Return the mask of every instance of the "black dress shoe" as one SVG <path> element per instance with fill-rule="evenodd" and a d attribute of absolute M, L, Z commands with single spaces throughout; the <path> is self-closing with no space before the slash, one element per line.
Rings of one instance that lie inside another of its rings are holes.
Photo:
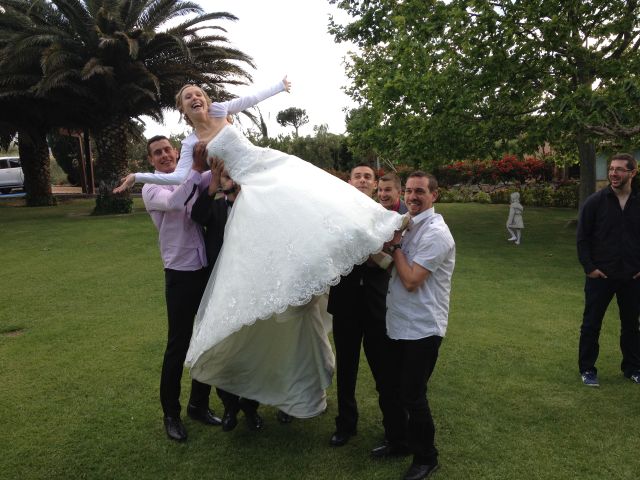
<path fill-rule="evenodd" d="M 261 416 L 255 411 L 248 411 L 250 412 L 245 411 L 245 416 L 249 429 L 253 431 L 258 431 L 262 430 L 264 426 L 264 422 Z"/>
<path fill-rule="evenodd" d="M 225 410 L 222 418 L 222 430 L 226 432 L 232 431 L 236 427 L 238 423 L 237 416 L 238 411 Z"/>
<path fill-rule="evenodd" d="M 288 424 L 292 422 L 294 418 L 290 415 L 282 411 L 283 410 L 278 410 L 277 415 L 276 413 L 277 420 L 279 423 L 284 424 Z"/>
<path fill-rule="evenodd" d="M 374 458 L 383 458 L 405 456 L 409 455 L 410 451 L 406 445 L 390 443 L 386 440 L 383 444 L 371 450 L 371 456 Z"/>
<path fill-rule="evenodd" d="M 344 446 L 348 442 L 351 437 L 356 435 L 356 432 L 347 433 L 349 432 L 336 431 L 330 439 L 330 445 L 336 447 Z"/>
<path fill-rule="evenodd" d="M 220 426 L 222 422 L 220 418 L 214 415 L 213 411 L 207 407 L 203 408 L 199 408 L 189 404 L 187 408 L 187 412 L 188 416 L 192 419 L 200 422 L 206 425 Z"/>
<path fill-rule="evenodd" d="M 413 463 L 408 470 L 402 480 L 422 480 L 427 478 L 431 474 L 439 467 L 437 462 L 433 464 L 417 464 Z"/>
<path fill-rule="evenodd" d="M 169 438 L 173 440 L 178 442 L 182 442 L 186 441 L 187 437 L 187 433 L 183 423 L 179 417 L 174 417 L 164 416 L 164 424 L 166 432 Z"/>

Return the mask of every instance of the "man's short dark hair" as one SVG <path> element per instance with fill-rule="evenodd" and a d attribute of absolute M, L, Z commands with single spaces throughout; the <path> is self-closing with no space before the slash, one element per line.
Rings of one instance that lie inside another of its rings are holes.
<path fill-rule="evenodd" d="M 401 184 L 401 180 L 399 176 L 392 172 L 390 172 L 380 177 L 379 182 L 386 181 L 393 182 L 393 183 L 398 190 L 401 190 L 402 185 Z"/>
<path fill-rule="evenodd" d="M 414 171 L 407 177 L 407 181 L 410 178 L 427 178 L 429 183 L 428 189 L 431 193 L 438 190 L 438 183 L 436 177 L 433 175 L 420 170 L 418 171 Z"/>
<path fill-rule="evenodd" d="M 166 140 L 170 142 L 170 141 L 166 136 L 162 135 L 156 135 L 147 140 L 146 147 L 147 145 L 147 152 L 149 156 L 151 155 L 150 146 L 153 143 L 162 140 Z"/>
<path fill-rule="evenodd" d="M 349 175 L 351 176 L 351 175 L 356 168 L 361 167 L 365 167 L 371 169 L 373 173 L 375 179 L 377 180 L 377 174 L 375 169 L 370 163 L 362 162 L 352 167 L 352 168 Z"/>
<path fill-rule="evenodd" d="M 615 160 L 622 161 L 627 161 L 627 169 L 632 170 L 637 169 L 637 160 L 631 154 L 627 153 L 620 152 L 615 154 L 610 158 L 610 162 Z"/>

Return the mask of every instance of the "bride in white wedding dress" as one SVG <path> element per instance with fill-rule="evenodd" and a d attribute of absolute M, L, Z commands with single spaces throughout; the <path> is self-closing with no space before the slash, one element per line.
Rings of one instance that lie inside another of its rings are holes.
<path fill-rule="evenodd" d="M 179 92 L 178 107 L 196 129 L 183 143 L 181 163 L 186 153 L 191 163 L 193 145 L 198 141 L 208 141 L 208 156 L 222 159 L 231 177 L 242 187 L 226 225 L 223 246 L 212 273 L 198 312 L 186 361 L 194 378 L 240 396 L 275 406 L 292 416 L 302 418 L 315 416 L 326 409 L 325 389 L 330 384 L 334 361 L 327 335 L 329 327 L 322 295 L 356 264 L 364 262 L 370 254 L 380 251 L 384 242 L 390 240 L 403 223 L 403 217 L 386 209 L 349 184 L 298 158 L 275 150 L 255 146 L 225 120 L 228 113 L 235 113 L 233 103 L 211 103 L 199 86 L 186 86 Z M 161 182 L 174 183 L 176 178 L 166 179 L 172 175 L 135 174 L 135 180 L 158 183 L 154 177 L 162 177 Z M 286 79 L 268 91 L 272 94 L 289 88 Z M 269 96 L 262 93 L 252 98 L 260 100 Z"/>

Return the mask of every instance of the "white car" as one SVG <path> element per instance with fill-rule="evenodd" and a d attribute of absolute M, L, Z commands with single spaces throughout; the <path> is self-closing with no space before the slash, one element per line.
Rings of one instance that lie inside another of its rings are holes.
<path fill-rule="evenodd" d="M 0 193 L 6 194 L 11 192 L 11 190 L 15 188 L 19 189 L 23 189 L 24 185 L 24 175 L 21 166 L 19 157 L 0 157 Z"/>

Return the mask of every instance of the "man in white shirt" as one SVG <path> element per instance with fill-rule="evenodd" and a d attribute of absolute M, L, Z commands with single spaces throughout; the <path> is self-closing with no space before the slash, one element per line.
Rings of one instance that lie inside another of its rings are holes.
<path fill-rule="evenodd" d="M 434 444 L 435 429 L 427 398 L 427 384 L 436 364 L 439 348 L 447 328 L 451 279 L 455 262 L 455 242 L 441 215 L 435 213 L 433 204 L 437 198 L 437 180 L 431 175 L 418 171 L 408 176 L 405 192 L 405 200 L 413 222 L 402 238 L 399 232 L 385 248 L 393 257 L 394 267 L 387 296 L 386 326 L 390 344 L 381 395 L 386 401 L 394 403 L 393 413 L 385 421 L 385 444 L 372 451 L 375 457 L 401 455 L 409 451 L 413 456 L 413 461 L 403 480 L 422 480 L 438 468 L 438 452 Z"/>

